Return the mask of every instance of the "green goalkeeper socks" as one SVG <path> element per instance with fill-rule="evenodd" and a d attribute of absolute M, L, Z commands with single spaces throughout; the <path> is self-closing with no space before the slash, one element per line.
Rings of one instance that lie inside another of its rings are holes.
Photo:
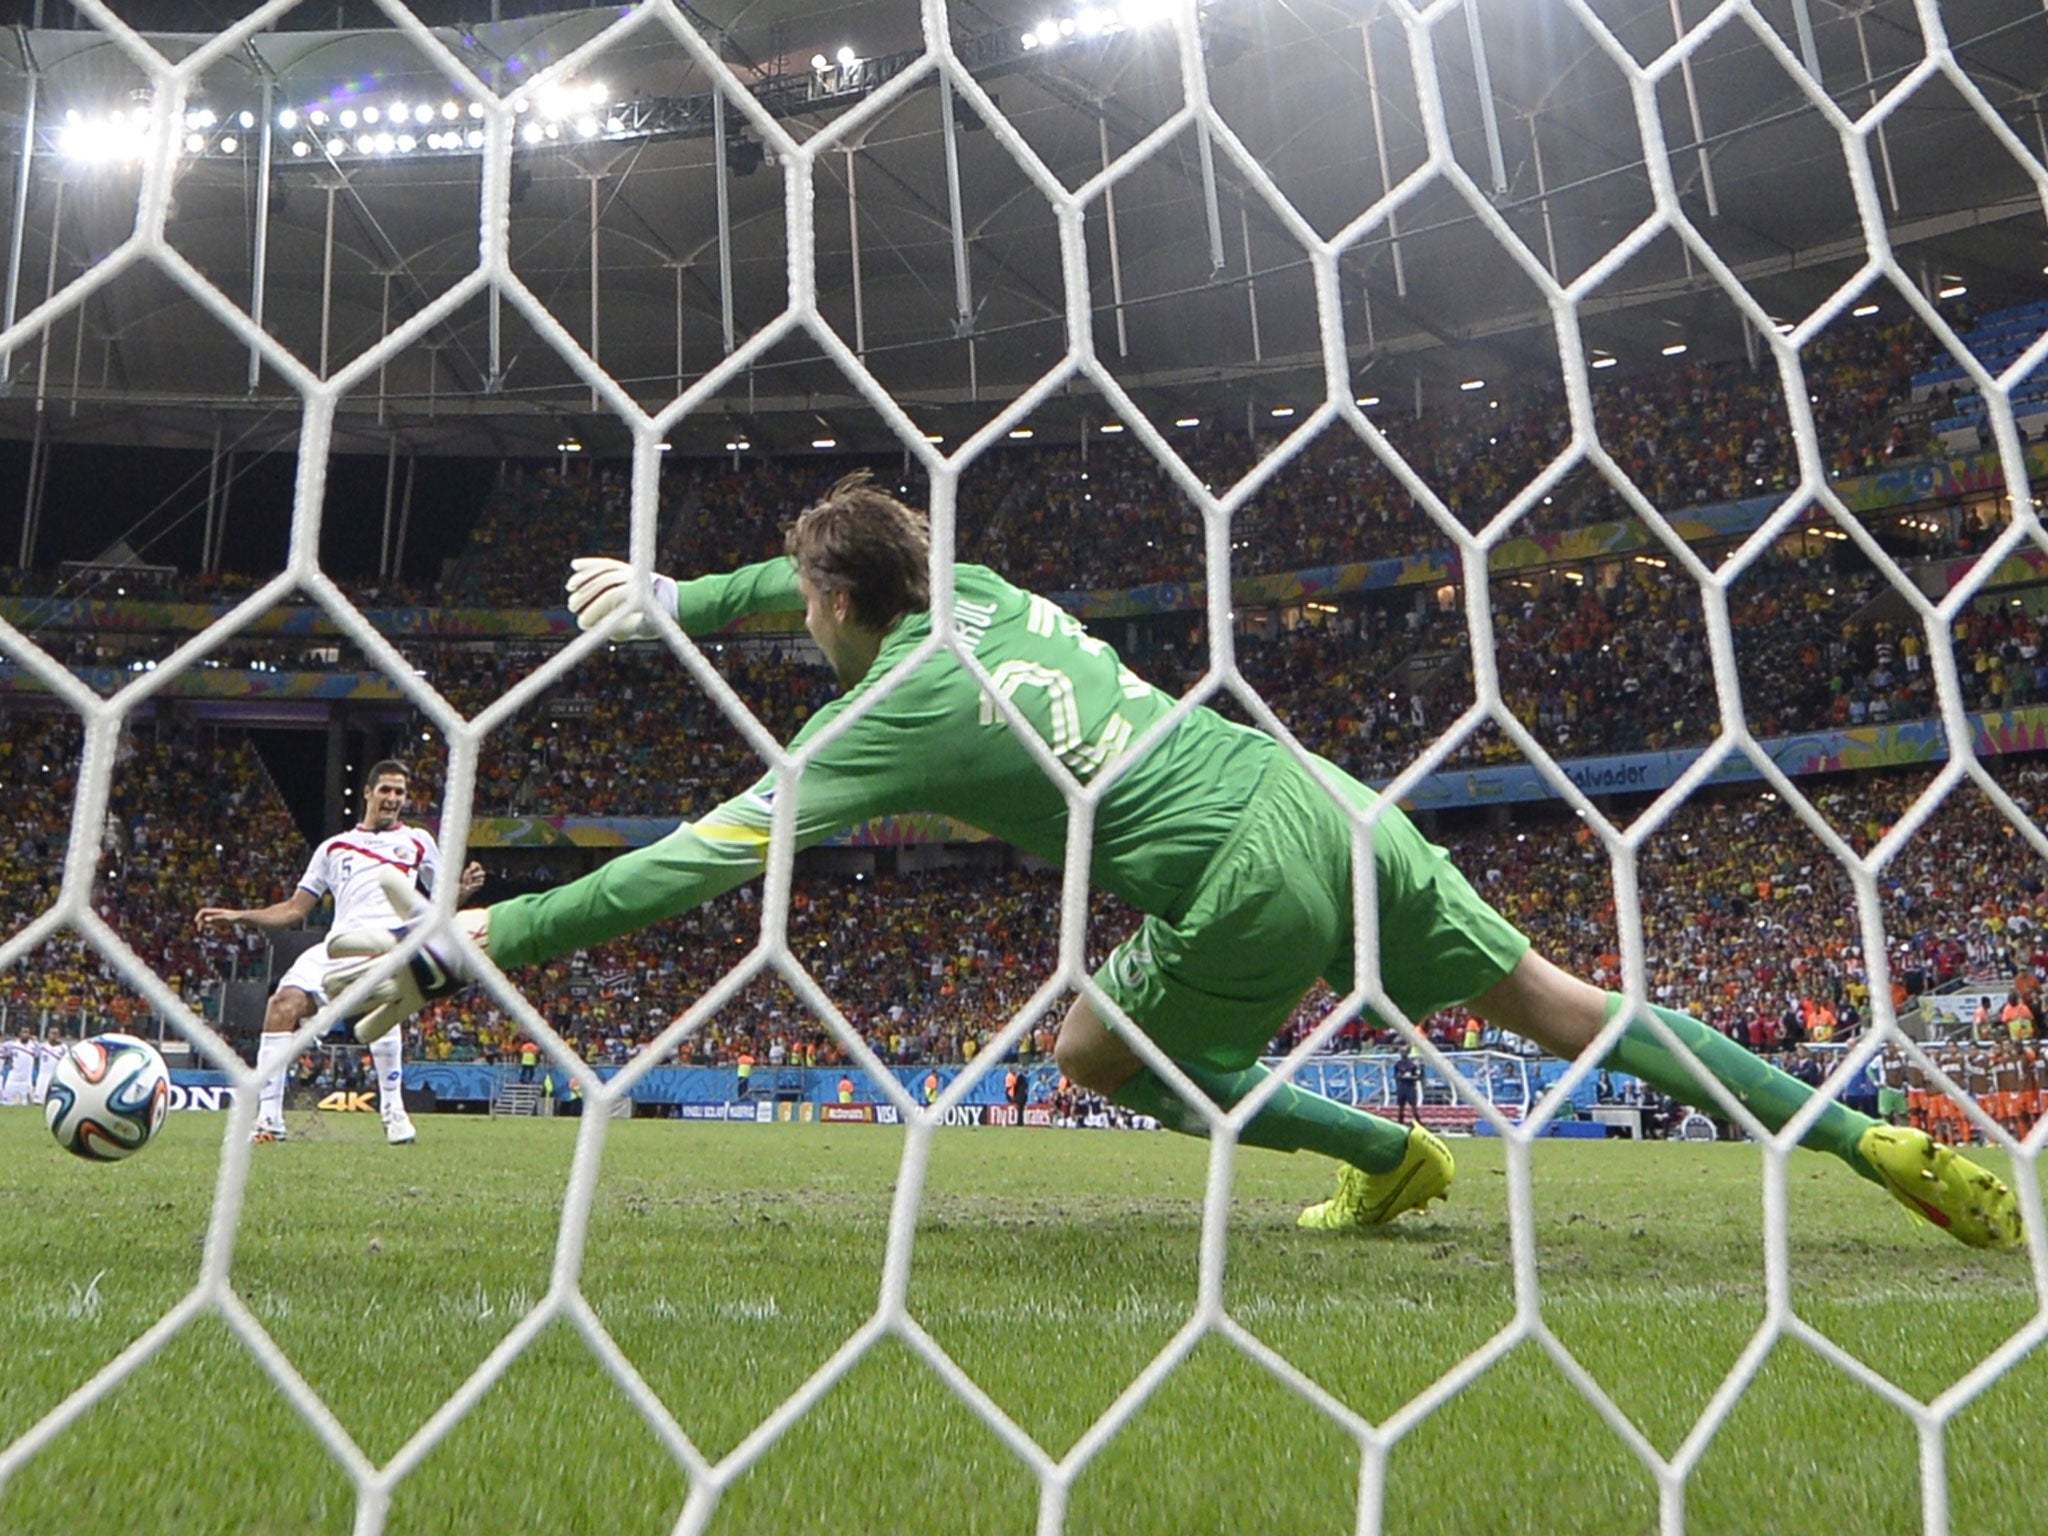
<path fill-rule="evenodd" d="M 1684 1013 L 1653 1005 L 1649 1008 L 1688 1049 L 1707 1070 L 1770 1131 L 1778 1131 L 1813 1095 L 1814 1090 Z M 1607 1058 L 1605 1066 L 1630 1073 L 1678 1101 L 1693 1105 L 1715 1119 L 1726 1119 L 1721 1107 L 1692 1070 L 1639 1018 L 1633 1019 Z M 1801 1145 L 1837 1156 L 1858 1174 L 1877 1183 L 1882 1181 L 1860 1156 L 1856 1144 L 1867 1129 L 1880 1122 L 1833 1102 L 1805 1133 Z M 1607 1007 L 1608 1019 L 1626 1005 L 1621 995 L 1609 993 Z"/>
<path fill-rule="evenodd" d="M 1399 1165 L 1407 1152 L 1409 1128 L 1287 1083 L 1280 1088 L 1238 1133 L 1242 1145 L 1287 1152 L 1313 1151 L 1372 1173 L 1388 1172 Z M 1116 1104 L 1156 1119 L 1168 1129 L 1195 1136 L 1207 1136 L 1207 1122 L 1149 1070 L 1142 1070 L 1111 1097 Z M 1272 1074 L 1258 1066 L 1236 1072 L 1221 1072 L 1176 1062 L 1189 1079 L 1220 1107 L 1228 1111 Z"/>

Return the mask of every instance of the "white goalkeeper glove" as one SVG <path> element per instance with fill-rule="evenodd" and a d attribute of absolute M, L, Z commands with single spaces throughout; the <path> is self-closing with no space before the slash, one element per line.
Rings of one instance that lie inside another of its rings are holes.
<path fill-rule="evenodd" d="M 370 988 L 357 1007 L 367 1010 L 354 1018 L 354 1031 L 360 1043 L 369 1044 L 421 1010 L 428 1002 L 464 989 L 475 977 L 462 954 L 446 939 L 424 943 L 408 962 Z M 337 996 L 401 945 L 424 918 L 428 910 L 411 884 L 393 869 L 380 875 L 380 884 L 395 910 L 412 918 L 399 929 L 354 929 L 337 931 L 327 942 L 328 954 L 336 960 L 322 978 L 328 996 Z M 459 910 L 453 918 L 455 928 L 482 949 L 488 951 L 488 909 Z"/>
<path fill-rule="evenodd" d="M 566 583 L 569 605 L 580 630 L 587 631 L 600 627 L 614 614 L 627 605 L 631 598 L 631 566 L 626 562 L 607 557 L 579 557 L 571 560 L 571 573 Z M 656 638 L 658 631 L 655 620 L 643 610 L 619 627 L 612 636 L 617 642 Z M 651 579 L 654 602 L 673 617 L 677 603 L 677 582 L 672 578 L 655 572 Z"/>

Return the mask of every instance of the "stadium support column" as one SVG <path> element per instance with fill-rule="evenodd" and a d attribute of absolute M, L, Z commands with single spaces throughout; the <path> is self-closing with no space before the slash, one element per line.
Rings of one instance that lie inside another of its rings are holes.
<path fill-rule="evenodd" d="M 1119 233 L 1115 202 L 1115 183 L 1105 179 L 1103 200 L 1107 231 L 1113 305 L 1119 358 L 1128 358 L 1128 352 L 1123 283 L 1120 260 Z M 1102 169 L 1106 179 L 1110 163 L 1106 116 L 1098 115 L 1098 134 Z"/>
<path fill-rule="evenodd" d="M 35 417 L 25 495 L 23 524 L 18 564 L 24 572 L 32 566 L 39 524 L 48 451 L 46 423 L 43 415 L 39 410 Z"/>
<path fill-rule="evenodd" d="M 389 577 L 392 568 L 391 553 L 391 539 L 395 508 L 395 498 L 397 478 L 398 440 L 395 432 L 389 440 L 387 451 L 387 469 L 379 556 L 378 573 L 380 581 Z"/>
<path fill-rule="evenodd" d="M 17 160 L 6 285 L 4 318 L 0 318 L 0 329 L 11 328 L 17 318 L 20 278 L 28 199 L 34 154 L 37 103 L 40 72 L 34 65 L 27 35 L 17 29 L 17 40 L 24 57 L 30 60 L 23 113 L 21 148 Z M 0 354 L 0 398 L 11 392 L 13 353 L 11 347 Z"/>
<path fill-rule="evenodd" d="M 592 171 L 584 173 L 589 184 L 588 199 L 589 231 L 589 349 L 592 362 L 601 366 L 601 316 L 600 173 Z M 601 407 L 601 399 L 594 385 L 589 394 L 589 407 L 594 413 Z"/>
<path fill-rule="evenodd" d="M 1256 290 L 1256 280 L 1250 236 L 1247 206 L 1240 204 L 1241 234 L 1245 261 L 1246 287 L 1251 335 L 1252 359 L 1255 364 L 1261 363 L 1263 359 Z M 1249 398 L 1246 409 L 1250 410 Z"/>
<path fill-rule="evenodd" d="M 253 240 L 250 318 L 259 332 L 264 325 L 274 126 L 273 119 L 274 81 L 267 69 L 262 80 L 259 162 Z M 261 373 L 261 350 L 253 342 L 249 347 L 247 389 L 252 396 L 258 389 Z"/>
<path fill-rule="evenodd" d="M 324 380 L 329 374 L 335 220 L 335 200 L 341 183 L 330 181 L 323 184 L 325 203 L 320 318 L 319 374 Z"/>
<path fill-rule="evenodd" d="M 675 321 L 673 374 L 674 378 L 674 394 L 679 395 L 684 391 L 684 267 L 682 262 L 672 263 L 673 285 L 673 301 Z"/>
<path fill-rule="evenodd" d="M 1709 217 L 1718 218 L 1718 202 L 1693 68 L 1691 52 L 1681 56 L 1680 66 L 1697 153 L 1702 188 Z M 1686 33 L 1679 0 L 1669 0 L 1671 17 L 1676 38 L 1682 42 Z M 1681 245 L 1686 252 L 1687 276 L 1691 275 L 1690 247 Z"/>
<path fill-rule="evenodd" d="M 67 178 L 61 175 L 55 178 L 49 252 L 46 267 L 45 304 L 53 298 L 61 248 L 61 233 Z M 44 326 L 40 334 L 35 399 L 39 419 L 45 407 L 51 344 L 55 325 L 51 323 Z M 78 322 L 83 323 L 82 309 Z"/>
<path fill-rule="evenodd" d="M 1552 214 L 1541 150 L 1538 113 L 1532 112 L 1528 117 L 1531 144 L 1532 164 L 1538 197 L 1539 211 L 1545 238 L 1547 269 L 1553 280 L 1560 280 L 1555 244 Z"/>
<path fill-rule="evenodd" d="M 714 116 L 714 163 L 722 329 L 725 356 L 730 356 L 735 349 L 729 189 L 728 182 L 726 104 L 722 92 L 717 98 Z"/>
<path fill-rule="evenodd" d="M 381 272 L 380 295 L 380 320 L 379 343 L 390 334 L 392 271 Z M 388 359 L 380 360 L 378 367 L 377 402 L 376 422 L 381 426 L 388 424 L 387 405 L 387 377 Z"/>
<path fill-rule="evenodd" d="M 236 474 L 234 448 L 229 448 L 225 455 L 221 483 L 217 528 L 210 572 L 217 575 L 221 567 L 225 541 L 225 527 L 230 508 L 232 489 Z"/>
<path fill-rule="evenodd" d="M 397 538 L 393 556 L 393 576 L 397 576 L 402 570 L 409 529 L 410 513 L 413 500 L 417 455 L 409 452 L 406 458 L 406 471 L 399 509 Z"/>
<path fill-rule="evenodd" d="M 1508 187 L 1496 108 L 1492 94 L 1485 47 L 1476 0 L 1464 0 L 1464 12 L 1474 73 L 1474 83 L 1480 104 L 1493 190 L 1496 196 L 1505 195 Z"/>
<path fill-rule="evenodd" d="M 1895 215 L 1901 211 L 1900 202 L 1890 154 L 1886 129 L 1887 119 L 1879 118 L 1876 129 L 1876 136 L 1881 164 L 1884 172 L 1890 209 Z M 1870 103 L 1875 107 L 1881 97 L 1872 68 L 1862 10 L 1857 10 L 1852 13 Z M 1814 68 L 1816 83 L 1820 78 L 1818 69 Z"/>
<path fill-rule="evenodd" d="M 1391 172 L 1384 125 L 1383 103 L 1378 81 L 1375 56 L 1372 44 L 1371 20 L 1361 21 L 1361 33 L 1366 70 L 1369 99 L 1383 198 L 1391 192 Z M 1407 294 L 1397 212 L 1390 209 L 1386 218 L 1397 297 L 1406 298 Z"/>
<path fill-rule="evenodd" d="M 216 567 L 220 542 L 220 512 L 219 505 L 221 460 L 225 426 L 221 418 L 216 418 L 208 469 L 208 480 L 200 566 L 203 572 L 211 573 Z"/>
<path fill-rule="evenodd" d="M 963 215 L 958 148 L 958 126 L 955 116 L 955 102 L 950 76 L 942 72 L 940 78 L 942 130 L 944 138 L 956 297 L 955 338 L 967 340 L 970 381 L 970 399 L 978 399 L 977 352 L 972 332 L 974 317 Z"/>
<path fill-rule="evenodd" d="M 858 199 L 855 160 L 859 145 L 846 145 L 841 147 L 845 158 L 845 171 L 848 200 L 849 239 L 856 356 L 865 359 L 864 305 L 862 264 L 858 218 Z"/>

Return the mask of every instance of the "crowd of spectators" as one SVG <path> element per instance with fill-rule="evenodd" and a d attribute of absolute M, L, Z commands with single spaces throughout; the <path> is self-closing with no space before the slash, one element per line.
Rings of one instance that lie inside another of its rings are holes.
<path fill-rule="evenodd" d="M 1692 1012 L 1762 1052 L 1785 1048 L 1800 1007 L 1825 1004 L 1846 1035 L 1871 1014 L 1870 978 L 1851 881 L 1820 840 L 1772 792 L 1729 788 L 1688 801 L 1644 844 L 1637 873 L 1652 999 Z M 1057 971 L 1060 884 L 1053 872 L 979 866 L 855 876 L 801 872 L 792 897 L 788 946 L 871 1049 L 889 1063 L 972 1060 Z M 262 945 L 253 935 L 198 936 L 190 915 L 207 900 L 268 901 L 287 895 L 308 853 L 248 741 L 235 731 L 143 725 L 120 745 L 93 900 L 97 913 L 176 992 L 209 1015 L 221 981 L 259 971 Z M 1967 783 L 1954 790 L 1875 877 L 1896 999 L 1966 975 L 2048 977 L 2048 870 L 1991 798 Z M 520 974 L 526 996 L 583 1055 L 616 1063 L 647 1047 L 757 945 L 759 891 L 749 886 L 649 931 Z M 1602 985 L 1620 985 L 1620 944 L 1610 858 L 1592 830 L 1553 809 L 1502 826 L 1437 833 L 1482 891 L 1546 953 Z M 0 762 L 15 787 L 0 882 L 0 931 L 18 932 L 56 900 L 83 736 L 71 716 L 10 711 L 0 718 Z M 837 1066 L 845 1057 L 829 1031 L 778 977 L 760 977 L 672 1048 L 678 1061 Z M 9 1020 L 77 1017 L 133 1027 L 150 1009 L 102 956 L 68 931 L 44 942 L 0 977 Z M 1832 778 L 1816 786 L 1816 808 L 1849 849 L 1866 856 L 1933 782 L 1928 772 Z M 411 1053 L 433 1059 L 511 1060 L 520 1034 L 482 991 L 441 1002 L 415 1023 Z M 2022 813 L 2038 824 L 2048 813 L 2048 764 L 2000 758 L 1993 770 Z M 1085 950 L 1092 966 L 1128 931 L 1135 915 L 1099 894 L 1091 901 Z M 1018 1046 L 1025 1060 L 1047 1055 L 1066 999 L 1048 999 Z M 1318 988 L 1278 1037 L 1285 1046 L 1322 1021 L 1333 1000 Z M 1328 1048 L 1361 1048 L 1394 1039 L 1377 1019 L 1350 1021 Z M 1470 1021 L 1455 1012 L 1425 1022 L 1447 1049 L 1470 1044 Z"/>
<path fill-rule="evenodd" d="M 1763 1053 L 1786 1046 L 1786 1012 L 1824 1003 L 1845 1037 L 1870 1016 L 1870 984 L 1850 879 L 1795 814 L 1768 791 L 1728 791 L 1683 806 L 1645 846 L 1638 871 L 1652 999 L 1696 1014 Z M 793 903 L 789 945 L 884 1061 L 969 1060 L 1057 968 L 1058 880 L 1051 873 L 952 871 L 857 880 L 802 879 Z M 1902 998 L 1966 975 L 2048 974 L 2048 872 L 1989 798 L 1968 787 L 1953 793 L 1878 877 L 1891 977 Z M 538 974 L 527 990 L 545 1014 L 598 1059 L 622 1059 L 646 1044 L 754 946 L 759 924 L 752 891 L 737 892 L 690 916 Z M 1500 830 L 1440 833 L 1455 860 L 1541 950 L 1606 987 L 1622 985 L 1611 866 L 1599 840 L 1575 821 L 1547 818 Z M 686 1062 L 730 1062 L 744 1048 L 763 1060 L 836 1065 L 838 1048 L 783 987 L 757 983 L 681 1046 Z M 1927 789 L 1932 776 L 1916 772 L 1830 782 L 1815 802 L 1830 826 L 1863 856 Z M 488 1001 L 471 995 L 428 1015 L 421 1046 L 430 1054 L 504 1055 L 518 1036 Z M 2048 767 L 2030 763 L 1999 769 L 2007 791 L 2035 822 L 2048 813 Z M 1136 919 L 1099 895 L 1091 904 L 1087 951 L 1096 964 Z M 1332 1037 L 1330 1050 L 1391 1044 L 1395 1036 L 1376 1020 L 1359 1018 Z M 1334 1000 L 1318 988 L 1278 1037 L 1288 1045 L 1322 1022 Z M 1047 1052 L 1065 1000 L 1048 1008 L 1020 1047 L 1026 1058 Z M 1466 1045 L 1468 1019 L 1455 1011 L 1425 1022 L 1446 1050 Z"/>
<path fill-rule="evenodd" d="M 1561 758 L 1705 746 L 1720 733 L 1721 717 L 1700 591 L 1666 564 L 1628 561 L 1605 583 L 1559 573 L 1497 587 L 1492 621 L 1500 698 L 1543 749 Z M 760 755 L 662 645 L 619 646 L 593 656 L 485 741 L 475 808 L 496 815 L 690 816 L 761 773 Z M 1241 674 L 1304 745 L 1367 780 L 1390 779 L 1426 750 L 1475 700 L 1464 610 L 1411 599 L 1332 605 L 1321 623 L 1247 630 L 1233 641 Z M 1837 574 L 1826 560 L 1793 552 L 1758 559 L 1728 595 L 1745 724 L 1758 739 L 1932 717 L 1938 704 L 1917 618 L 1870 618 L 1877 577 Z M 2048 698 L 2043 619 L 1992 593 L 1958 615 L 1952 630 L 1965 709 L 1996 710 Z M 839 691 L 814 650 L 797 639 L 710 645 L 710 662 L 771 735 L 785 741 Z M 405 656 L 466 714 L 482 708 L 532 670 L 548 652 L 409 641 Z M 1182 618 L 1129 626 L 1119 651 L 1138 672 L 1175 695 L 1200 684 L 1211 662 L 1199 621 Z M 1520 750 L 1490 720 L 1473 731 L 1445 762 L 1451 768 L 1516 761 Z M 1227 713 L 1250 718 L 1238 701 L 1220 692 L 1211 701 Z M 414 739 L 432 737 L 429 721 L 418 719 Z"/>
<path fill-rule="evenodd" d="M 225 900 L 257 906 L 289 895 L 310 853 L 244 731 L 166 722 L 141 722 L 123 733 L 117 748 L 108 807 L 99 831 L 99 865 L 92 896 L 93 911 L 180 997 L 195 1009 L 217 1012 L 220 983 L 261 968 L 264 947 L 252 934 L 201 935 L 192 923 L 199 906 Z M 0 860 L 0 933 L 13 936 L 56 904 L 74 819 L 83 730 L 75 715 L 11 710 L 0 714 L 0 779 L 9 785 L 7 857 Z M 148 1004 L 76 930 L 66 926 L 0 975 L 0 1004 L 58 1018 L 89 1016 L 120 1027 L 150 1014 Z"/>
<path fill-rule="evenodd" d="M 1046 591 L 1117 588 L 1201 578 L 1204 546 L 1200 518 L 1169 473 L 1128 435 L 1075 448 L 999 448 L 961 477 L 956 533 L 961 557 L 986 563 L 1023 585 Z M 1691 363 L 1628 377 L 1592 376 L 1598 437 L 1631 485 L 1664 511 L 1786 490 L 1799 480 L 1795 445 L 1775 371 L 1733 363 Z M 1247 502 L 1232 528 L 1234 575 L 1310 569 L 1448 547 L 1449 538 L 1389 467 L 1349 428 L 1330 428 L 1305 445 Z M 1464 528 L 1485 526 L 1551 465 L 1572 441 L 1561 385 L 1546 381 L 1457 395 L 1419 414 L 1393 401 L 1368 413 L 1394 450 Z M 602 471 L 588 481 L 551 472 L 505 476 L 467 546 L 443 581 L 444 601 L 498 606 L 558 603 L 557 573 L 574 554 L 625 546 L 628 500 L 625 477 Z M 668 567 L 689 572 L 723 569 L 780 552 L 781 530 L 842 466 L 821 461 L 752 459 L 664 469 L 659 526 Z M 1854 474 L 1933 451 L 1931 439 L 1894 419 L 1928 353 L 1916 322 L 1851 324 L 1817 342 L 1805 362 L 1825 462 L 1832 474 Z M 1554 531 L 1635 515 L 1612 482 L 1584 465 L 1566 476 L 1520 520 L 1519 532 Z M 1280 446 L 1280 440 L 1215 429 L 1172 439 L 1196 477 L 1220 492 Z M 922 501 L 924 484 L 906 468 L 903 493 Z"/>

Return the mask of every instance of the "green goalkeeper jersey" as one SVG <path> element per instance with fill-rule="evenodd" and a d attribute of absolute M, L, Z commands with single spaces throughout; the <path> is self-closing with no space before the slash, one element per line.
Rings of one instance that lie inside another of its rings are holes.
<path fill-rule="evenodd" d="M 937 650 L 809 761 L 797 786 L 796 837 L 800 849 L 877 816 L 914 811 L 941 812 L 1057 864 L 1064 861 L 1068 804 L 978 682 L 950 650 Z M 1018 588 L 984 567 L 955 566 L 956 620 L 964 645 L 1077 781 L 1088 783 L 1170 709 L 1174 701 L 1123 666 L 1113 650 L 1049 600 Z M 1175 919 L 1280 748 L 1272 739 L 1197 707 L 1115 782 L 1097 809 L 1091 868 L 1092 883 L 1145 912 Z M 764 871 L 777 784 L 772 774 L 697 821 L 566 886 L 491 907 L 490 953 L 504 967 L 532 963 L 602 942 L 690 909 Z M 677 622 L 692 637 L 717 633 L 750 613 L 803 611 L 795 565 L 785 558 L 679 584 Z M 897 622 L 863 680 L 806 722 L 792 746 L 814 739 L 872 689 L 932 633 L 931 615 L 919 610 Z"/>

